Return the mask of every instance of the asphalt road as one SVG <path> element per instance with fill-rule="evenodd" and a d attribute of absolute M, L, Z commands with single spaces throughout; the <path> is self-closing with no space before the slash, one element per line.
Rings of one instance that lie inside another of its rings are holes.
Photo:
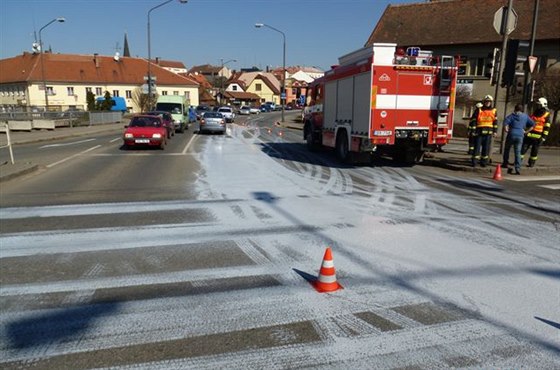
<path fill-rule="evenodd" d="M 560 367 L 557 306 L 558 262 L 558 191 L 545 186 L 551 181 L 536 177 L 527 182 L 506 181 L 497 183 L 473 173 L 457 173 L 426 166 L 403 167 L 384 159 L 361 165 L 340 165 L 330 152 L 309 153 L 301 140 L 301 132 L 273 125 L 280 113 L 239 118 L 226 135 L 196 135 L 196 127 L 173 138 L 165 150 L 121 150 L 120 132 L 18 147 L 18 156 L 39 163 L 43 170 L 1 184 L 0 233 L 0 325 L 0 366 L 7 368 L 95 368 L 135 366 L 148 369 L 215 368 L 375 368 L 526 367 L 547 369 Z M 344 290 L 319 295 L 308 283 L 317 273 L 325 245 L 333 245 L 338 278 Z"/>

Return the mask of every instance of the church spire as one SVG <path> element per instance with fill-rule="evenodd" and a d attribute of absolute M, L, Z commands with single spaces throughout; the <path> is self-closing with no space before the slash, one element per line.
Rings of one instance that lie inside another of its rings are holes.
<path fill-rule="evenodd" d="M 127 33 L 125 31 L 124 41 L 123 56 L 126 57 L 130 57 L 130 53 L 129 48 L 127 37 Z"/>

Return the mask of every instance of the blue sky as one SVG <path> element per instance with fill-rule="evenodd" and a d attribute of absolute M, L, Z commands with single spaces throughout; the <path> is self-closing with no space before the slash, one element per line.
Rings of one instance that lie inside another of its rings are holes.
<path fill-rule="evenodd" d="M 255 23 L 265 23 L 286 33 L 286 65 L 316 66 L 324 70 L 336 63 L 339 56 L 362 47 L 388 4 L 419 2 L 423 0 L 194 0 L 189 0 L 187 5 L 174 1 L 151 12 L 151 56 L 164 59 L 181 61 L 189 68 L 194 65 L 207 64 L 219 65 L 221 60 L 238 60 L 227 64 L 230 68 L 278 66 L 282 64 L 282 35 L 267 28 L 254 28 Z M 164 0 L 0 0 L 0 58 L 9 58 L 30 50 L 38 30 L 56 17 L 66 17 L 66 23 L 53 23 L 41 31 L 45 49 L 50 46 L 55 53 L 113 55 L 118 44 L 122 51 L 125 31 L 128 35 L 129 48 L 132 56 L 147 57 L 147 14 L 149 9 L 164 2 Z"/>

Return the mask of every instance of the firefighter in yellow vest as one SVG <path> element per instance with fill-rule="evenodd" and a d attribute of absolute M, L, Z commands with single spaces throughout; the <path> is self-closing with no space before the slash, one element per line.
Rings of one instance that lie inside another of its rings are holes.
<path fill-rule="evenodd" d="M 479 161 L 481 167 L 485 167 L 489 162 L 489 155 L 492 136 L 497 136 L 497 109 L 493 107 L 493 97 L 490 95 L 486 95 L 483 100 L 483 106 L 476 109 L 470 122 L 470 129 L 473 130 L 476 137 L 474 150 L 472 154 L 471 163 L 474 168 Z"/>
<path fill-rule="evenodd" d="M 524 138 L 521 153 L 523 158 L 525 153 L 531 148 L 528 164 L 528 167 L 533 167 L 538 159 L 538 153 L 540 145 L 545 141 L 549 133 L 551 124 L 550 121 L 550 113 L 547 104 L 547 98 L 541 97 L 536 102 L 536 108 L 534 112 L 531 116 L 531 119 L 536 123 L 532 130 L 527 133 Z"/>

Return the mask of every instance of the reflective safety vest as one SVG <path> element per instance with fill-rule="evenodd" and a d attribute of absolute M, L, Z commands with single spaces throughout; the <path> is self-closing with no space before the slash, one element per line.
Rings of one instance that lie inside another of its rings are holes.
<path fill-rule="evenodd" d="M 533 138 L 537 138 L 537 139 L 541 137 L 545 128 L 546 123 L 548 118 L 550 114 L 550 112 L 545 112 L 542 116 L 538 117 L 534 115 L 531 116 L 531 118 L 535 122 L 535 126 L 533 128 L 527 135 L 528 137 Z"/>
<path fill-rule="evenodd" d="M 493 109 L 484 110 L 480 109 L 479 111 L 478 118 L 477 116 L 476 128 L 493 128 L 496 117 L 497 112 L 495 108 Z"/>

